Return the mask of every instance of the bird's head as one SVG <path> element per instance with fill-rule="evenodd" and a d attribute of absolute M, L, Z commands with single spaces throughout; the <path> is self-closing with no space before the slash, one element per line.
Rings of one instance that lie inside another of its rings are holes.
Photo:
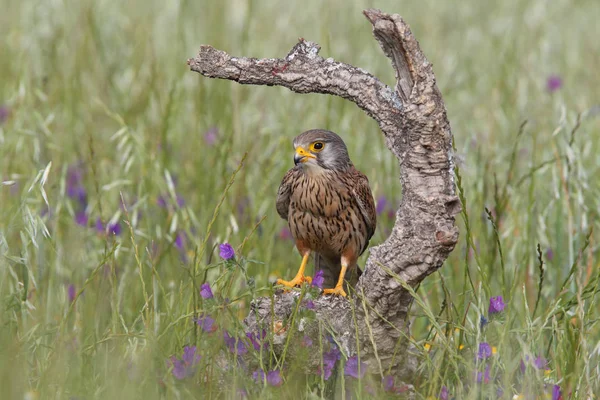
<path fill-rule="evenodd" d="M 343 171 L 352 166 L 345 143 L 338 135 L 330 131 L 317 129 L 304 132 L 294 139 L 293 144 L 295 149 L 294 162 L 296 165 L 300 165 L 303 169 L 315 172 L 326 170 L 332 170 Z"/>

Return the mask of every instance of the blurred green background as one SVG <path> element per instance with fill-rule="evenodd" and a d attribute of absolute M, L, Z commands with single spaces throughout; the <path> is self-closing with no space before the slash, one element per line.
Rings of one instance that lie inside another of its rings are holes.
<path fill-rule="evenodd" d="M 236 398 L 237 392 L 209 385 L 214 372 L 185 386 L 172 381 L 163 361 L 194 340 L 201 349 L 207 343 L 192 335 L 193 311 L 206 306 L 194 294 L 206 276 L 220 294 L 211 306 L 221 327 L 237 330 L 252 297 L 270 293 L 273 279 L 293 276 L 300 261 L 274 203 L 280 180 L 292 164 L 292 138 L 306 130 L 320 127 L 338 132 L 347 143 L 353 163 L 368 176 L 381 211 L 372 245 L 383 242 L 393 225 L 393 213 L 401 198 L 397 162 L 385 145 L 376 123 L 350 102 L 324 95 L 299 95 L 278 87 L 255 87 L 208 79 L 189 71 L 186 62 L 205 43 L 237 56 L 284 57 L 301 36 L 322 45 L 321 55 L 364 68 L 392 86 L 395 73 L 373 37 L 361 10 L 372 7 L 403 15 L 434 68 L 452 126 L 466 214 L 458 218 L 462 238 L 444 268 L 418 289 L 429 309 L 452 326 L 461 326 L 465 342 L 474 347 L 480 339 L 479 316 L 485 312 L 487 297 L 503 294 L 511 311 L 504 324 L 497 324 L 499 345 L 504 344 L 502 386 L 507 397 L 521 390 L 516 375 L 521 357 L 542 351 L 553 361 L 551 374 L 543 376 L 582 396 L 599 390 L 595 345 L 599 339 L 594 292 L 598 281 L 598 246 L 590 229 L 598 229 L 600 148 L 600 23 L 600 1 L 567 1 L 326 1 L 31 1 L 2 0 L 0 16 L 0 301 L 0 388 L 4 398 L 72 398 L 195 397 L 198 393 Z M 415 385 L 420 396 L 436 396 L 441 384 L 452 386 L 457 398 L 477 398 L 477 386 L 465 386 L 461 367 L 442 372 L 432 353 L 426 354 Z M 427 314 L 414 307 L 412 335 L 416 343 L 434 339 Z M 220 262 L 216 246 L 226 241 L 235 247 L 247 273 Z M 531 315 L 538 294 L 538 242 L 546 265 L 539 306 L 546 314 Z M 260 392 L 260 397 L 298 394 L 285 387 Z M 226 186 L 246 152 L 245 161 L 227 192 Z M 562 320 L 548 310 L 556 306 L 564 311 Z M 565 322 L 580 317 L 575 331 Z M 496 230 L 485 214 L 486 206 L 495 220 Z M 474 286 L 465 284 L 468 267 Z M 75 303 L 71 294 L 83 291 Z"/>

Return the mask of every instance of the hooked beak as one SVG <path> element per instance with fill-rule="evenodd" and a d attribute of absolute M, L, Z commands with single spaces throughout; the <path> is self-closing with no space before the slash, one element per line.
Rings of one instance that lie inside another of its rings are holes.
<path fill-rule="evenodd" d="M 308 152 L 302 147 L 299 146 L 296 150 L 294 157 L 294 162 L 297 166 L 299 163 L 303 163 L 307 161 L 311 158 L 315 159 L 317 157 L 316 156 Z"/>

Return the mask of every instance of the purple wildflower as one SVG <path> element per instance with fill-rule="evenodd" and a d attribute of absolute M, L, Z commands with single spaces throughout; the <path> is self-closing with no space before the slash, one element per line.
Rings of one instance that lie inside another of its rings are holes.
<path fill-rule="evenodd" d="M 476 374 L 478 383 L 489 383 L 490 379 L 490 367 L 491 366 L 487 365 L 484 373 L 480 372 L 477 372 Z"/>
<path fill-rule="evenodd" d="M 212 317 L 208 316 L 202 316 L 198 318 L 196 322 L 201 329 L 206 332 L 212 332 L 216 331 L 217 328 L 215 324 L 215 320 Z"/>
<path fill-rule="evenodd" d="M 478 359 L 486 359 L 492 356 L 492 349 L 490 345 L 486 342 L 483 342 L 479 344 L 479 348 L 477 356 Z"/>
<path fill-rule="evenodd" d="M 559 385 L 554 385 L 552 389 L 552 400 L 563 400 L 562 392 L 561 389 Z"/>
<path fill-rule="evenodd" d="M 220 245 L 219 246 L 219 251 L 220 249 L 219 256 L 225 260 L 229 260 L 234 258 L 235 256 L 235 252 L 232 246 L 228 243 L 224 243 Z"/>
<path fill-rule="evenodd" d="M 494 297 L 491 297 L 489 303 L 489 307 L 488 311 L 490 314 L 494 314 L 502 312 L 505 308 L 505 304 L 503 300 L 503 296 L 498 296 Z"/>
<path fill-rule="evenodd" d="M 267 374 L 267 383 L 271 386 L 277 387 L 281 386 L 283 382 L 279 370 L 272 370 L 274 371 L 269 371 Z"/>
<path fill-rule="evenodd" d="M 310 347 L 313 345 L 313 341 L 309 336 L 305 335 L 302 340 L 301 345 L 304 347 Z"/>
<path fill-rule="evenodd" d="M 278 238 L 284 240 L 289 240 L 293 239 L 290 229 L 287 227 L 283 227 L 285 228 L 282 228 L 278 235 Z"/>
<path fill-rule="evenodd" d="M 383 378 L 384 391 L 390 392 L 393 391 L 394 387 L 394 377 L 390 375 L 388 375 Z"/>
<path fill-rule="evenodd" d="M 318 375 L 323 374 L 324 379 L 327 380 L 330 378 L 333 369 L 336 363 L 341 357 L 341 353 L 336 345 L 332 345 L 332 349 L 323 355 L 323 372 L 320 365 L 317 371 Z"/>
<path fill-rule="evenodd" d="M 174 241 L 175 246 L 181 251 L 182 250 L 184 250 L 185 242 L 185 233 L 180 231 L 177 234 Z"/>
<path fill-rule="evenodd" d="M 197 353 L 196 346 L 186 346 L 184 349 L 181 360 L 172 355 L 169 361 L 173 368 L 172 373 L 176 379 L 183 379 L 190 376 L 194 375 L 196 371 L 196 367 L 202 357 Z"/>
<path fill-rule="evenodd" d="M 218 128 L 216 127 L 211 127 L 206 131 L 204 135 L 204 139 L 207 145 L 211 146 L 215 144 L 217 140 L 218 136 Z"/>
<path fill-rule="evenodd" d="M 95 229 L 100 233 L 104 233 L 105 231 L 104 225 L 103 224 L 99 216 L 96 220 L 95 225 Z"/>
<path fill-rule="evenodd" d="M 112 234 L 118 236 L 121 234 L 122 230 L 122 228 L 119 222 L 115 222 L 117 223 L 109 223 L 107 227 L 109 235 L 110 234 Z"/>
<path fill-rule="evenodd" d="M 356 355 L 349 358 L 347 362 L 344 370 L 344 374 L 356 378 L 363 378 L 366 372 L 366 363 L 362 362 L 359 363 L 358 357 Z"/>
<path fill-rule="evenodd" d="M 447 387 L 446 386 L 442 386 L 440 393 L 438 398 L 441 400 L 448 400 L 449 398 L 449 392 Z"/>
<path fill-rule="evenodd" d="M 1 105 L 0 108 L 0 124 L 2 124 L 7 121 L 11 113 L 9 107 L 5 105 Z"/>
<path fill-rule="evenodd" d="M 304 304 L 306 308 L 310 310 L 314 310 L 315 309 L 315 305 L 313 301 L 311 300 L 306 300 Z"/>
<path fill-rule="evenodd" d="M 548 248 L 545 253 L 546 258 L 548 261 L 552 261 L 554 257 L 554 253 L 552 249 L 553 248 Z"/>
<path fill-rule="evenodd" d="M 554 92 L 558 90 L 562 87 L 563 82 L 561 77 L 557 75 L 552 75 L 547 78 L 547 80 L 546 84 L 548 92 Z"/>
<path fill-rule="evenodd" d="M 87 193 L 85 188 L 83 185 L 83 171 L 80 165 L 73 165 L 68 168 L 67 172 L 66 187 L 66 193 L 68 197 L 76 199 L 79 203 L 81 207 L 85 208 L 87 205 Z"/>
<path fill-rule="evenodd" d="M 253 379 L 256 383 L 263 383 L 265 379 L 265 374 L 263 370 L 261 369 L 254 371 L 252 375 Z"/>
<path fill-rule="evenodd" d="M 184 351 L 182 357 L 182 361 L 187 365 L 193 365 L 197 364 L 200 360 L 201 356 L 198 354 L 196 354 L 196 346 L 186 346 L 185 348 L 184 346 Z"/>
<path fill-rule="evenodd" d="M 84 211 L 80 211 L 75 214 L 75 220 L 78 225 L 83 226 L 87 226 L 88 224 L 89 219 L 87 213 Z"/>
<path fill-rule="evenodd" d="M 235 353 L 239 355 L 243 355 L 247 353 L 249 351 L 248 350 L 245 345 L 242 341 L 237 339 L 234 337 L 230 336 L 228 332 L 224 330 L 224 341 L 229 350 L 233 353 Z"/>
<path fill-rule="evenodd" d="M 167 199 L 163 194 L 159 195 L 156 201 L 156 204 L 161 208 L 167 208 L 167 203 L 168 205 Z"/>
<path fill-rule="evenodd" d="M 313 278 L 312 282 L 312 286 L 319 287 L 317 288 L 321 289 L 323 288 L 324 280 L 324 271 L 322 270 L 318 270 L 320 271 L 317 271 Z"/>
<path fill-rule="evenodd" d="M 396 387 L 394 377 L 390 375 L 388 375 L 384 377 L 382 381 L 384 388 L 385 391 L 391 393 L 398 394 L 402 394 L 409 390 L 409 387 L 405 385 L 400 387 Z"/>
<path fill-rule="evenodd" d="M 387 208 L 388 202 L 387 198 L 383 195 L 378 197 L 376 205 L 376 211 L 377 215 L 381 215 L 385 210 Z"/>
<path fill-rule="evenodd" d="M 76 294 L 76 290 L 74 285 L 72 284 L 70 284 L 67 290 L 69 303 L 71 303 L 75 300 Z"/>
<path fill-rule="evenodd" d="M 260 333 L 252 332 L 246 333 L 246 336 L 250 341 L 252 345 L 256 351 L 260 351 L 262 346 L 264 351 L 268 351 L 268 346 L 269 344 L 267 340 L 266 341 L 267 334 L 266 330 L 263 329 Z"/>
<path fill-rule="evenodd" d="M 212 290 L 209 284 L 210 283 L 205 283 L 201 285 L 200 294 L 203 299 L 211 299 L 214 297 L 213 294 Z"/>
<path fill-rule="evenodd" d="M 538 369 L 547 369 L 548 362 L 544 357 L 540 356 L 538 356 L 534 361 L 534 366 Z"/>

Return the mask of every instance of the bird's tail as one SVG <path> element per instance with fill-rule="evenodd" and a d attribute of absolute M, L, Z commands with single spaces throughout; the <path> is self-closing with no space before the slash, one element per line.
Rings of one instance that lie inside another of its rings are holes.
<path fill-rule="evenodd" d="M 324 278 L 324 283 L 323 288 L 333 288 L 337 283 L 341 269 L 341 263 L 339 258 L 329 258 L 317 253 L 316 252 L 314 260 L 315 273 L 320 270 L 323 270 Z M 355 287 L 362 272 L 362 271 L 356 263 L 348 268 L 345 275 L 345 281 L 353 288 Z M 347 283 L 344 286 L 347 293 L 348 293 Z"/>

